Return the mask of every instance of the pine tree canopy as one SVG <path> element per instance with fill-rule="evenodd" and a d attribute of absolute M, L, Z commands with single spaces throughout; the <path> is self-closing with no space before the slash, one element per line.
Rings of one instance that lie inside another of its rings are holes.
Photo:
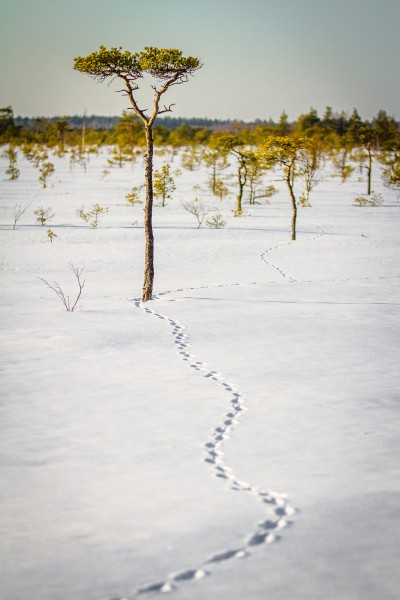
<path fill-rule="evenodd" d="M 99 50 L 85 57 L 79 56 L 74 59 L 74 69 L 92 76 L 102 81 L 107 78 L 117 76 L 131 80 L 139 79 L 146 73 L 160 80 L 167 80 L 174 79 L 177 84 L 186 80 L 188 75 L 191 75 L 203 65 L 196 57 L 184 57 L 181 50 L 175 49 L 160 49 L 153 47 L 145 47 L 143 51 L 134 53 L 123 51 L 121 47 L 108 49 L 101 45 Z"/>

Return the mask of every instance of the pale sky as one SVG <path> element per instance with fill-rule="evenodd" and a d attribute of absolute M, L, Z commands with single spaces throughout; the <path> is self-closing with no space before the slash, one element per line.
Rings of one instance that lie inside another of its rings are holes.
<path fill-rule="evenodd" d="M 400 119 L 400 0 L 55 0 L 2 0 L 0 29 L 0 106 L 12 105 L 15 114 L 26 116 L 88 114 L 119 115 L 127 105 L 126 100 L 105 84 L 97 84 L 88 76 L 73 70 L 73 58 L 97 50 L 100 45 L 119 46 L 134 52 L 149 46 L 180 48 L 186 55 L 198 56 L 205 65 L 187 84 L 173 88 L 165 99 L 168 104 L 175 102 L 174 117 L 235 118 L 245 120 L 278 118 L 284 109 L 292 120 L 313 107 L 322 115 L 326 106 L 350 112 L 355 106 L 363 118 L 371 119 L 381 108 Z"/>

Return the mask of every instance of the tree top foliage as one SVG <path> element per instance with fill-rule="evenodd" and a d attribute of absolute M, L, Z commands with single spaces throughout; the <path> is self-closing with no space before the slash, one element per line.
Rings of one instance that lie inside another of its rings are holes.
<path fill-rule="evenodd" d="M 312 139 L 305 137 L 295 137 L 291 138 L 286 136 L 269 136 L 261 146 L 258 152 L 259 157 L 271 164 L 278 163 L 284 164 L 288 162 L 292 162 L 296 157 L 299 151 L 310 147 Z"/>
<path fill-rule="evenodd" d="M 175 49 L 161 49 L 154 47 L 146 47 L 140 52 L 132 53 L 127 50 L 123 51 L 122 47 L 109 49 L 101 45 L 99 50 L 92 53 L 85 57 L 79 56 L 74 59 L 74 69 L 92 76 L 96 79 L 103 81 L 109 77 L 120 77 L 131 81 L 141 78 L 146 73 L 161 81 L 174 79 L 176 83 L 186 81 L 187 77 L 203 66 L 200 60 L 194 57 L 184 57 L 181 50 Z"/>
<path fill-rule="evenodd" d="M 244 143 L 237 134 L 232 133 L 228 132 L 215 132 L 212 137 L 209 144 L 211 148 L 216 149 L 222 152 L 228 153 L 237 150 L 244 145 Z"/>
<path fill-rule="evenodd" d="M 137 53 L 133 54 L 128 51 L 122 52 L 122 48 L 113 48 L 109 49 L 101 45 L 99 51 L 93 52 L 85 57 L 79 56 L 74 59 L 74 69 L 92 76 L 102 81 L 109 77 L 122 76 L 128 76 L 135 79 L 141 77 L 141 72 Z"/>
<path fill-rule="evenodd" d="M 200 60 L 194 57 L 184 57 L 179 49 L 160 49 L 153 47 L 145 47 L 144 51 L 140 52 L 140 65 L 143 71 L 148 73 L 158 79 L 164 80 L 176 76 L 185 77 L 192 74 L 203 66 Z"/>

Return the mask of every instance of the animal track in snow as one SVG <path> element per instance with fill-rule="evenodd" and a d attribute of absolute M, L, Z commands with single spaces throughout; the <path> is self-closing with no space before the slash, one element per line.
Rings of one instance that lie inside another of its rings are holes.
<path fill-rule="evenodd" d="M 133 600 L 149 594 L 156 595 L 172 591 L 182 584 L 199 580 L 211 574 L 211 568 L 223 562 L 250 556 L 256 547 L 270 544 L 281 539 L 277 532 L 290 525 L 290 518 L 297 512 L 290 504 L 285 494 L 262 490 L 251 484 L 238 478 L 231 467 L 225 463 L 223 447 L 246 408 L 244 395 L 236 389 L 232 383 L 226 381 L 221 374 L 214 370 L 210 370 L 204 363 L 196 359 L 190 351 L 186 329 L 179 321 L 162 314 L 138 299 L 134 299 L 134 305 L 147 313 L 167 322 L 171 329 L 174 344 L 181 359 L 191 368 L 198 371 L 200 375 L 218 385 L 228 395 L 229 409 L 222 417 L 221 421 L 211 432 L 210 439 L 204 443 L 204 461 L 216 477 L 222 480 L 232 491 L 248 493 L 263 505 L 268 514 L 268 518 L 264 518 L 238 547 L 217 552 L 196 567 L 168 575 L 164 580 L 139 587 L 133 595 L 129 596 L 129 600 Z M 211 287 L 225 287 L 241 285 L 236 283 L 214 286 L 205 286 L 175 290 L 180 292 Z M 171 292 L 167 291 L 154 297 L 154 301 Z"/>
<path fill-rule="evenodd" d="M 272 251 L 281 247 L 288 244 L 292 244 L 292 240 L 277 245 L 269 248 L 263 252 L 260 256 L 261 260 L 262 260 L 268 265 L 277 271 L 282 277 L 287 279 L 291 282 L 299 282 L 299 280 L 291 276 L 286 273 L 279 267 L 273 263 L 268 259 L 268 254 Z M 320 226 L 318 226 L 321 232 L 307 241 L 313 241 L 329 233 L 326 230 Z"/>
<path fill-rule="evenodd" d="M 221 479 L 232 491 L 249 493 L 268 510 L 268 518 L 261 521 L 242 544 L 235 548 L 217 552 L 196 567 L 168 575 L 164 580 L 139 587 L 133 595 L 129 596 L 129 600 L 134 600 L 149 594 L 157 595 L 174 591 L 180 585 L 202 579 L 211 574 L 211 568 L 221 563 L 250 556 L 255 548 L 278 541 L 280 537 L 279 532 L 291 524 L 290 519 L 296 512 L 284 493 L 262 490 L 248 482 L 238 479 L 232 467 L 228 466 L 224 459 L 223 444 L 229 439 L 229 435 L 238 423 L 242 414 L 246 409 L 244 395 L 236 389 L 232 383 L 226 381 L 220 373 L 210 369 L 202 362 L 197 360 L 191 352 L 185 327 L 177 320 L 164 315 L 145 304 L 139 299 L 134 299 L 134 305 L 147 313 L 167 322 L 171 328 L 174 344 L 181 358 L 191 368 L 199 372 L 203 377 L 212 381 L 227 393 L 230 407 L 218 425 L 212 430 L 210 438 L 203 446 L 205 456 L 204 460 L 217 478 Z M 292 282 L 298 282 L 298 280 L 290 276 L 268 260 L 268 254 L 284 244 L 280 244 L 266 250 L 260 256 L 262 260 L 273 268 L 283 277 Z M 181 288 L 174 290 L 175 293 L 214 288 L 240 286 L 238 283 Z M 173 292 L 171 289 L 154 296 L 154 300 Z M 321 232 L 313 240 L 327 234 L 320 226 Z M 257 285 L 256 281 L 246 285 Z"/>

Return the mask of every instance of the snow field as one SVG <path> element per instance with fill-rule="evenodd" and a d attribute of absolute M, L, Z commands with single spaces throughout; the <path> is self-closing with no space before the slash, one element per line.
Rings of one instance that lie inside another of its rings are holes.
<path fill-rule="evenodd" d="M 229 599 L 323 600 L 395 599 L 400 587 L 396 558 L 399 541 L 399 498 L 398 455 L 399 270 L 398 197 L 375 181 L 375 189 L 386 197 L 381 207 L 352 207 L 352 199 L 364 191 L 364 184 L 355 180 L 342 186 L 330 177 L 318 185 L 311 200 L 313 208 L 299 209 L 298 240 L 290 243 L 290 204 L 283 188 L 270 204 L 245 208 L 250 215 L 236 220 L 230 213 L 233 202 L 208 199 L 229 223 L 224 230 L 196 229 L 195 219 L 181 208 L 179 201 L 201 195 L 192 185 L 205 183 L 205 171 L 182 172 L 175 197 L 165 208 L 155 207 L 156 267 L 156 299 L 144 305 L 134 299 L 140 296 L 143 264 L 142 206 L 128 207 L 123 196 L 141 181 L 142 164 L 113 170 L 104 178 L 105 156 L 92 157 L 86 175 L 77 165 L 70 174 L 66 158 L 56 160 L 56 173 L 47 190 L 40 189 L 35 170 L 21 160 L 21 179 L 15 182 L 1 180 L 2 294 L 3 380 L 1 462 L 3 474 L 1 540 L 2 581 L 7 600 L 25 598 L 70 600 L 151 597 L 170 591 L 173 597 L 198 600 Z M 86 284 L 79 312 L 69 314 L 37 277 L 58 281 L 73 295 L 76 285 L 66 265 L 85 266 Z M 110 209 L 93 230 L 75 215 L 76 208 L 97 202 Z M 33 209 L 50 205 L 57 216 L 43 228 L 34 224 Z M 16 202 L 33 202 L 29 211 L 12 232 L 12 208 Z M 59 236 L 50 244 L 45 233 L 49 227 Z"/>

